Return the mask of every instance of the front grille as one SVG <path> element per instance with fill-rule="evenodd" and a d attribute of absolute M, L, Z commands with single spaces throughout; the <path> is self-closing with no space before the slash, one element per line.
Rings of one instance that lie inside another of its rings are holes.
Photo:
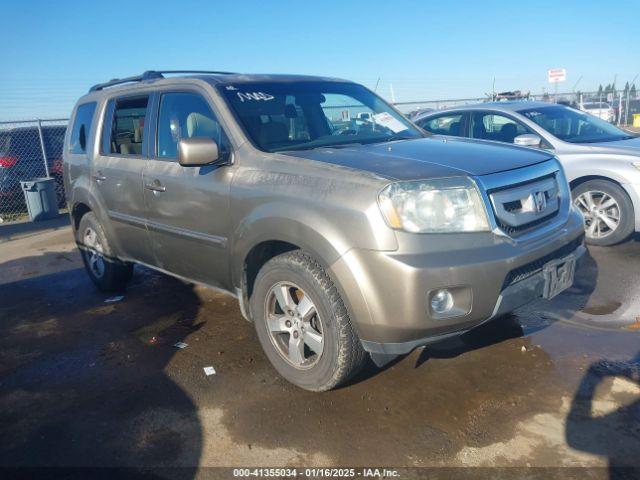
<path fill-rule="evenodd" d="M 583 234 L 564 246 L 542 257 L 510 271 L 504 280 L 502 289 L 521 281 L 540 272 L 545 264 L 549 262 L 563 257 L 568 255 L 577 249 L 584 241 L 584 234 Z"/>
<path fill-rule="evenodd" d="M 533 230 L 552 220 L 558 213 L 560 209 L 560 198 L 558 181 L 555 174 L 550 174 L 521 183 L 498 188 L 488 191 L 498 227 L 509 236 L 517 237 Z"/>
<path fill-rule="evenodd" d="M 516 237 L 524 234 L 534 230 L 540 226 L 552 220 L 556 217 L 558 211 L 557 211 L 547 216 L 519 226 L 512 226 L 505 223 L 497 219 L 497 223 L 500 229 L 509 236 Z"/>

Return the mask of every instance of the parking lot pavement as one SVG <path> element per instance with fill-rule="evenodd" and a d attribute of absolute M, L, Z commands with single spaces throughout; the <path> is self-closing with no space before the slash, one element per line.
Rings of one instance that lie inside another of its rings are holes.
<path fill-rule="evenodd" d="M 349 386 L 327 393 L 308 393 L 284 382 L 266 362 L 250 324 L 242 319 L 234 298 L 140 268 L 121 301 L 105 303 L 109 296 L 98 292 L 85 275 L 68 227 L 57 226 L 0 237 L 0 466 L 234 466 L 341 465 L 364 466 L 640 466 L 640 348 L 638 323 L 640 243 L 635 241 L 610 249 L 595 249 L 577 274 L 576 286 L 549 304 L 537 303 L 458 338 L 416 351 L 382 370 L 370 366 Z M 588 474 L 608 478 L 605 467 Z M 202 369 L 212 365 L 217 373 L 207 377 Z M 189 344 L 183 350 L 173 346 L 178 340 Z"/>

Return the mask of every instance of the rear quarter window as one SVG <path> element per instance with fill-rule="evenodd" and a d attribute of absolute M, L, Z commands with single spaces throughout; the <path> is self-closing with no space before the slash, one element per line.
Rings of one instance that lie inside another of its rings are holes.
<path fill-rule="evenodd" d="M 460 136 L 461 134 L 461 130 L 462 114 L 454 114 L 452 115 L 443 115 L 433 118 L 429 118 L 417 121 L 416 123 L 422 128 L 433 134 L 443 135 Z"/>
<path fill-rule="evenodd" d="M 87 144 L 96 107 L 96 102 L 92 102 L 80 105 L 77 108 L 72 128 L 69 145 L 69 152 L 76 154 L 82 154 L 86 152 Z"/>

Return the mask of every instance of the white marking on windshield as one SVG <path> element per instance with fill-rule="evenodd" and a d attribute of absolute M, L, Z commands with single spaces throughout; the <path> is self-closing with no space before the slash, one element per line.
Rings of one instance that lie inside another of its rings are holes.
<path fill-rule="evenodd" d="M 237 92 L 238 97 L 242 102 L 247 101 L 269 101 L 275 98 L 273 95 L 267 94 L 263 92 Z"/>

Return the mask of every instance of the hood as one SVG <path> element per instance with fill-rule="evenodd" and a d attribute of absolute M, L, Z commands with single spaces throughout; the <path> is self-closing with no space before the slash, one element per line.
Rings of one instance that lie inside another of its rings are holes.
<path fill-rule="evenodd" d="M 582 146 L 589 148 L 590 151 L 594 153 L 626 154 L 636 155 L 640 155 L 640 137 L 636 137 L 630 139 L 620 140 L 609 142 L 603 142 L 586 144 L 582 144 Z"/>
<path fill-rule="evenodd" d="M 358 145 L 336 148 L 327 148 L 286 152 L 279 152 L 285 155 L 339 165 L 369 172 L 394 180 L 408 180 L 468 175 L 480 176 L 515 169 L 543 162 L 552 158 L 548 153 L 530 149 L 492 142 L 437 136 L 424 138 L 366 145 Z"/>

